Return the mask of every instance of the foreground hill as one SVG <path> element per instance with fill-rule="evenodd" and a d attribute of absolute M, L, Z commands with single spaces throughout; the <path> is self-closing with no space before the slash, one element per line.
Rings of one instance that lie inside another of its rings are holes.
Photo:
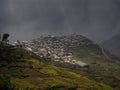
<path fill-rule="evenodd" d="M 120 88 L 120 63 L 119 58 L 116 57 L 112 55 L 105 50 L 104 49 L 87 38 L 83 36 L 79 35 L 58 36 L 52 36 L 48 35 L 50 36 L 41 36 L 41 37 L 27 42 L 25 46 L 31 48 L 33 52 L 40 56 L 41 57 L 46 57 L 50 59 L 46 62 L 50 61 L 56 65 L 71 69 L 78 73 L 86 75 L 97 81 L 99 81 L 107 84 L 113 87 Z"/>
<path fill-rule="evenodd" d="M 48 61 L 48 59 L 44 57 L 42 59 L 31 52 L 28 52 L 22 49 L 23 48 L 16 47 L 3 43 L 1 43 L 0 46 L 1 51 L 0 56 L 0 90 L 113 90 L 110 86 L 100 83 L 90 79 L 85 75 L 82 75 L 72 70 L 58 66 Z M 9 49 L 9 54 L 8 52 Z M 14 51 L 14 55 L 13 53 Z"/>
<path fill-rule="evenodd" d="M 113 37 L 108 40 L 102 42 L 101 44 L 104 48 L 108 50 L 112 53 L 120 57 L 120 34 L 117 35 Z"/>

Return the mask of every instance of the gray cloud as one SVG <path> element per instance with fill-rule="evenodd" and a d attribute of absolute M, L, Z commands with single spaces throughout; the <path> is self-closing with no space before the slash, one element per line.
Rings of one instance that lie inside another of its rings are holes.
<path fill-rule="evenodd" d="M 23 40 L 27 40 L 46 34 L 64 34 L 77 33 L 82 34 L 88 37 L 97 42 L 107 39 L 118 33 L 120 33 L 120 10 L 119 12 L 120 6 L 120 1 L 118 0 L 1 0 L 0 3 L 0 33 L 7 32 L 11 34 L 11 40 L 14 40 L 18 39 Z"/>

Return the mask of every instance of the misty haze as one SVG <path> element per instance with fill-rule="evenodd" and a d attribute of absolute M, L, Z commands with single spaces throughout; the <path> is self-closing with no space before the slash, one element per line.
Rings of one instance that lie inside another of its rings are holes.
<path fill-rule="evenodd" d="M 80 34 L 86 36 L 94 41 L 99 43 L 100 42 L 106 40 L 119 33 L 120 33 L 120 1 L 118 0 L 0 0 L 0 33 L 4 33 L 6 32 L 10 34 L 11 35 L 10 40 L 15 41 L 18 39 L 21 40 L 28 40 L 39 37 L 41 35 L 49 35 L 47 34 L 57 35 L 70 34 L 75 33 Z"/>

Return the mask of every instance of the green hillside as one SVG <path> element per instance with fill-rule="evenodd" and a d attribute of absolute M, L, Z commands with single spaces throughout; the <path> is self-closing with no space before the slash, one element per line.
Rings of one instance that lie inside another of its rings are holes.
<path fill-rule="evenodd" d="M 10 45 L 4 44 L 4 46 L 3 43 L 0 46 L 1 51 L 0 60 L 0 90 L 113 90 L 110 86 L 100 83 L 88 78 L 86 75 L 82 75 L 73 71 L 69 69 L 60 67 L 55 65 L 50 62 L 46 62 L 46 60 L 45 58 L 41 58 L 37 59 L 37 56 L 24 50 L 23 49 L 14 47 Z M 7 49 L 10 52 L 8 56 Z M 11 60 L 11 57 L 15 57 L 13 58 Z M 14 52 L 14 55 L 11 54 Z M 20 58 L 19 55 L 22 55 Z M 11 46 L 12 48 L 12 49 L 10 48 Z M 25 53 L 24 54 L 24 55 L 21 54 Z M 7 50 L 3 50 L 4 49 L 5 49 Z M 9 56 L 9 58 L 7 57 Z"/>
<path fill-rule="evenodd" d="M 58 66 L 71 69 L 80 74 L 86 75 L 87 76 L 99 82 L 101 82 L 109 85 L 112 87 L 116 88 L 120 88 L 120 58 L 117 57 L 113 55 L 107 51 L 102 47 L 101 47 L 93 42 L 87 38 L 81 35 L 77 35 L 73 34 L 75 35 L 61 36 L 49 36 L 51 35 L 46 36 L 42 36 L 39 38 L 32 40 L 31 41 L 26 43 L 26 46 L 32 48 L 34 52 L 41 56 L 42 55 L 40 55 L 42 51 L 38 51 L 42 49 L 44 49 L 44 52 L 41 54 L 47 53 L 47 51 L 51 53 L 44 55 L 47 57 L 52 57 L 51 62 Z M 88 65 L 88 67 L 82 67 L 78 65 L 70 63 L 66 63 L 64 59 L 65 57 L 66 59 L 66 53 L 68 54 L 68 58 L 69 58 L 69 54 L 70 52 L 72 58 L 70 60 L 68 59 L 68 61 L 73 61 L 71 60 L 81 61 Z M 59 60 L 54 58 L 53 57 L 54 54 L 60 58 Z M 62 54 L 64 55 L 60 56 L 62 52 Z M 49 61 L 48 59 L 47 63 Z M 62 63 L 61 61 L 62 58 Z M 45 51 L 46 49 L 46 53 Z"/>
<path fill-rule="evenodd" d="M 71 47 L 69 48 L 68 46 L 68 50 L 73 53 L 75 58 L 88 64 L 89 64 L 89 70 L 86 70 L 83 68 L 80 69 L 79 67 L 77 71 L 85 74 L 86 75 L 87 75 L 98 81 L 100 81 L 108 84 L 112 86 L 113 87 L 115 87 L 120 88 L 120 80 L 119 82 L 120 78 L 120 59 L 115 56 L 114 56 L 105 50 L 101 47 L 96 44 L 92 43 L 88 43 L 90 44 L 85 44 L 77 47 L 78 46 L 74 45 L 75 47 Z"/>

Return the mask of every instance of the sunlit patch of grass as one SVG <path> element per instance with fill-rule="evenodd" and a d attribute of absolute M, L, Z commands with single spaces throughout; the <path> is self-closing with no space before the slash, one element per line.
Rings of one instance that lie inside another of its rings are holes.
<path fill-rule="evenodd" d="M 30 62 L 34 69 L 35 68 L 42 68 L 45 64 L 42 62 L 38 60 L 34 59 L 29 59 L 28 62 Z"/>
<path fill-rule="evenodd" d="M 45 65 L 45 66 L 41 68 L 43 69 L 39 69 L 41 74 L 42 72 L 44 76 L 45 77 L 39 76 L 37 76 L 35 75 L 31 77 L 31 76 L 23 78 L 13 78 L 12 81 L 17 87 L 20 87 L 24 89 L 22 90 L 28 90 L 25 88 L 30 88 L 34 90 L 60 90 L 58 89 L 62 90 L 65 90 L 74 89 L 74 88 L 78 90 L 91 90 L 89 89 L 96 90 L 111 90 L 113 89 L 108 86 L 100 83 L 98 83 L 93 80 L 91 80 L 84 76 L 76 73 L 75 72 L 71 72 L 70 70 L 65 68 L 57 67 L 51 64 L 52 65 L 48 64 L 50 65 Z"/>
<path fill-rule="evenodd" d="M 50 76 L 58 76 L 59 75 L 58 70 L 58 68 L 57 67 L 52 65 L 49 65 L 40 70 L 40 72 L 41 72 Z"/>

